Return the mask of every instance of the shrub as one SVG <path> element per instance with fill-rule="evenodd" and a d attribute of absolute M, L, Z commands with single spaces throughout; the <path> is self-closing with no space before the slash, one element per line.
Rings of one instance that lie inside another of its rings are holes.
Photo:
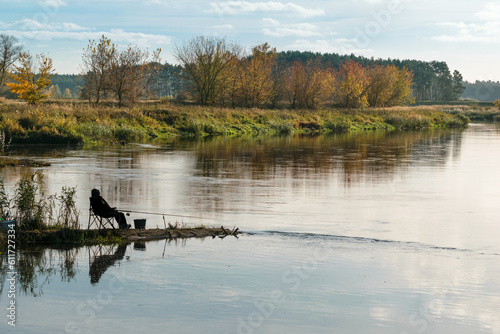
<path fill-rule="evenodd" d="M 342 133 L 349 132 L 351 128 L 351 122 L 347 120 L 337 119 L 335 120 L 326 121 L 323 126 L 323 130 L 327 132 L 340 133 Z"/>
<path fill-rule="evenodd" d="M 142 138 L 142 131 L 139 129 L 131 126 L 125 125 L 120 125 L 119 127 L 115 128 L 112 132 L 116 140 L 120 141 L 129 142 L 135 141 L 141 138 Z"/>
<path fill-rule="evenodd" d="M 70 187 L 62 186 L 62 194 L 56 197 L 59 203 L 59 211 L 58 216 L 57 223 L 60 227 L 67 228 L 71 228 L 75 229 L 79 228 L 79 212 L 76 207 L 76 187 Z"/>
<path fill-rule="evenodd" d="M 44 228 L 47 220 L 50 220 L 51 216 L 51 203 L 50 199 L 46 198 L 41 186 L 43 185 L 43 174 L 35 174 L 31 175 L 25 174 L 17 184 L 14 199 L 14 203 L 16 211 L 16 217 L 17 225 L 20 230 L 34 230 Z"/>
<path fill-rule="evenodd" d="M 295 132 L 295 128 L 292 122 L 288 121 L 283 121 L 279 122 L 275 121 L 271 121 L 270 124 L 274 131 L 279 135 L 289 135 L 294 133 Z"/>
<path fill-rule="evenodd" d="M 498 99 L 493 102 L 493 103 L 496 108 L 500 109 L 500 99 Z"/>

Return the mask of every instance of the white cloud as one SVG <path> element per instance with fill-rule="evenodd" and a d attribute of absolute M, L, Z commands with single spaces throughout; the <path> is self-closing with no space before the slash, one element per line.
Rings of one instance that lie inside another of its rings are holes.
<path fill-rule="evenodd" d="M 323 35 L 319 27 L 315 25 L 307 23 L 301 23 L 297 24 L 281 25 L 276 26 L 275 24 L 272 28 L 263 28 L 263 34 L 275 37 L 280 37 L 295 36 L 305 38 L 303 37 L 321 36 Z"/>
<path fill-rule="evenodd" d="M 61 0 L 44 0 L 39 2 L 48 6 L 55 7 L 59 7 L 66 6 L 67 4 L 65 1 Z"/>
<path fill-rule="evenodd" d="M 230 1 L 225 1 L 227 2 L 210 3 L 211 8 L 210 12 L 216 13 L 220 15 L 238 15 L 256 12 L 267 12 L 289 13 L 303 17 L 309 17 L 325 15 L 325 10 L 318 8 L 314 9 L 310 8 L 306 8 L 289 2 L 285 3 L 271 1 L 265 2 Z"/>
<path fill-rule="evenodd" d="M 82 27 L 76 24 L 72 23 L 63 23 L 63 25 L 62 26 L 64 31 L 76 31 L 89 30 L 88 28 Z"/>
<path fill-rule="evenodd" d="M 313 40 L 309 39 L 305 40 L 297 40 L 293 43 L 286 47 L 291 50 L 307 51 L 325 53 L 329 53 L 350 54 L 352 53 L 360 55 L 367 55 L 373 53 L 373 49 L 360 48 L 356 46 L 356 39 L 351 39 L 340 38 L 336 39 L 328 40 L 323 39 Z"/>
<path fill-rule="evenodd" d="M 461 22 L 444 22 L 437 24 L 437 25 L 446 29 L 450 29 L 452 32 L 448 34 L 444 34 L 432 37 L 434 40 L 447 42 L 488 43 L 496 43 L 500 42 L 500 4 L 490 2 L 484 6 L 484 7 L 481 11 L 476 13 L 473 17 L 479 18 L 480 22 L 468 23 L 460 21 Z"/>
<path fill-rule="evenodd" d="M 263 18 L 262 20 L 265 25 L 270 26 L 279 26 L 280 24 L 280 22 L 274 19 L 270 18 Z"/>
<path fill-rule="evenodd" d="M 60 30 L 67 31 L 78 31 L 89 30 L 89 28 L 82 27 L 77 24 L 73 23 L 67 23 L 67 22 L 60 24 L 56 24 L 52 25 L 40 23 L 41 22 L 31 19 L 26 19 L 17 21 L 8 27 L 17 29 L 20 31 L 27 31 L 31 32 L 40 31 L 56 31 Z"/>
<path fill-rule="evenodd" d="M 4 32 L 21 39 L 31 39 L 40 41 L 61 40 L 76 40 L 80 41 L 95 40 L 99 40 L 102 35 L 104 35 L 109 38 L 115 43 L 124 45 L 133 44 L 142 47 L 158 47 L 164 45 L 169 45 L 172 41 L 172 37 L 168 36 L 141 33 L 127 32 L 121 29 L 114 29 L 108 32 L 102 31 L 97 32 L 83 31 L 65 31 L 43 30 L 30 31 L 10 30 Z"/>
<path fill-rule="evenodd" d="M 230 24 L 226 24 L 222 25 L 215 25 L 210 28 L 219 29 L 234 29 L 234 27 Z"/>
<path fill-rule="evenodd" d="M 500 22 L 494 21 L 496 22 L 475 23 L 453 22 L 448 22 L 440 23 L 439 26 L 452 29 L 455 33 L 447 35 L 445 34 L 433 37 L 434 40 L 450 42 L 482 42 L 493 43 L 500 42 Z"/>
<path fill-rule="evenodd" d="M 475 16 L 482 20 L 489 21 L 496 20 L 500 20 L 500 4 L 491 2 L 487 4 L 486 4 L 484 8 L 481 12 L 476 13 Z"/>
<path fill-rule="evenodd" d="M 13 23 L 12 27 L 19 28 L 22 30 L 54 30 L 54 27 L 48 24 L 43 24 L 35 20 L 31 19 L 26 19 L 18 21 L 17 21 Z"/>

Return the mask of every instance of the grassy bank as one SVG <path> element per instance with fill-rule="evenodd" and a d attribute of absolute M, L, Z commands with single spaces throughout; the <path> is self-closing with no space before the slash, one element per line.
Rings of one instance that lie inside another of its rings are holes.
<path fill-rule="evenodd" d="M 148 141 L 175 137 L 212 136 L 238 136 L 246 134 L 256 134 L 329 133 L 365 130 L 423 129 L 434 127 L 466 127 L 468 119 L 460 114 L 452 114 L 440 111 L 437 107 L 404 107 L 380 109 L 350 110 L 333 109 L 305 110 L 226 109 L 222 108 L 154 104 L 125 108 L 118 108 L 110 106 L 90 107 L 85 104 L 44 104 L 36 107 L 17 103 L 13 104 L 3 103 L 0 107 L 0 131 L 5 132 L 5 141 L 13 143 L 91 144 Z"/>

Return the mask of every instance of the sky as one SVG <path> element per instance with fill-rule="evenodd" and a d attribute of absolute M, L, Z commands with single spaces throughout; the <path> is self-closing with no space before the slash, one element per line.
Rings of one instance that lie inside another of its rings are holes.
<path fill-rule="evenodd" d="M 253 46 L 266 42 L 280 51 L 293 50 L 362 55 L 366 57 L 383 58 L 415 59 L 427 61 L 437 60 L 447 62 L 451 70 L 459 70 L 467 81 L 486 80 L 500 81 L 500 65 L 497 56 L 500 52 L 500 1 L 482 0 L 344 0 L 317 1 L 313 0 L 233 1 L 163 0 L 0 0 L 0 33 L 14 35 L 33 54 L 43 53 L 53 59 L 55 70 L 61 74 L 75 74 L 80 72 L 83 51 L 91 40 L 98 40 L 103 34 L 119 46 L 135 45 L 150 50 L 161 48 L 162 61 L 177 64 L 172 50 L 197 36 L 204 35 L 223 37 L 240 44 L 248 50 Z"/>

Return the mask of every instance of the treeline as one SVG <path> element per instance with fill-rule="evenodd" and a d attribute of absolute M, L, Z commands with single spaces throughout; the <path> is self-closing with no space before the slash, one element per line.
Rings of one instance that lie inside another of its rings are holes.
<path fill-rule="evenodd" d="M 468 100 L 473 101 L 488 102 L 492 102 L 500 99 L 500 82 L 490 81 L 477 81 L 473 83 L 466 82 L 464 83 L 465 89 L 462 98 Z"/>
<path fill-rule="evenodd" d="M 348 59 L 340 63 L 339 67 L 327 66 L 318 57 L 305 60 L 299 59 L 284 61 L 283 57 L 279 58 L 276 50 L 266 43 L 256 46 L 248 53 L 238 44 L 214 37 L 199 36 L 174 50 L 174 55 L 184 68 L 184 79 L 188 84 L 197 102 L 202 105 L 212 105 L 248 107 L 277 107 L 284 103 L 293 108 L 315 108 L 324 103 L 332 103 L 347 108 L 397 106 L 413 102 L 412 89 L 413 73 L 405 67 L 399 68 L 392 64 L 385 65 L 375 64 L 370 66 Z"/>
<path fill-rule="evenodd" d="M 347 107 L 388 106 L 407 104 L 416 101 L 450 101 L 459 100 L 465 88 L 462 76 L 458 71 L 451 72 L 446 62 L 367 58 L 362 56 L 292 51 L 279 52 L 266 43 L 256 46 L 247 52 L 241 45 L 222 38 L 200 36 L 174 49 L 174 54 L 181 65 L 162 64 L 159 55 L 160 49 L 150 52 L 131 45 L 121 50 L 103 35 L 100 41 L 91 41 L 83 53 L 81 66 L 82 72 L 78 75 L 56 75 L 51 67 L 42 82 L 37 81 L 41 76 L 30 68 L 32 62 L 42 59 L 52 64 L 50 58 L 24 54 L 24 63 L 20 66 L 12 65 L 19 59 L 22 49 L 15 38 L 1 34 L 0 47 L 3 55 L 0 59 L 0 93 L 12 97 L 12 77 L 26 71 L 25 75 L 17 79 L 35 82 L 35 88 L 29 93 L 27 85 L 17 87 L 17 95 L 29 96 L 40 95 L 35 100 L 43 100 L 50 94 L 53 99 L 66 98 L 80 98 L 96 104 L 104 100 L 117 100 L 119 105 L 136 102 L 140 99 L 167 97 L 195 101 L 202 105 L 211 105 L 253 107 L 271 107 L 314 108 L 323 103 L 329 103 Z M 6 90 L 3 82 L 11 86 L 11 92 Z"/>
<path fill-rule="evenodd" d="M 490 102 L 500 98 L 500 82 L 484 81 L 477 81 L 473 83 L 463 82 L 460 75 L 455 72 L 455 76 L 445 70 L 445 75 L 440 76 L 434 72 L 435 67 L 447 68 L 447 64 L 442 62 L 433 63 L 416 60 L 378 59 L 368 58 L 351 55 L 327 54 L 293 51 L 276 53 L 276 62 L 282 66 L 299 61 L 304 64 L 313 61 L 330 68 L 339 69 L 342 62 L 351 60 L 369 67 L 380 65 L 394 65 L 399 68 L 405 67 L 413 72 L 413 95 L 416 101 L 452 101 L 460 99 L 466 99 Z M 186 98 L 187 83 L 182 75 L 183 71 L 182 66 L 163 63 L 152 83 L 151 88 L 152 98 L 168 97 L 176 98 L 181 91 L 181 98 Z M 82 84 L 80 75 L 56 75 L 52 79 L 52 84 L 59 87 L 62 96 L 68 88 L 74 98 L 79 98 Z M 448 92 L 443 94 L 438 92 Z"/>
<path fill-rule="evenodd" d="M 323 66 L 335 69 L 339 69 L 342 63 L 349 61 L 353 61 L 362 64 L 366 67 L 371 67 L 380 65 L 384 66 L 393 65 L 400 69 L 406 68 L 413 73 L 413 94 L 416 101 L 452 101 L 457 100 L 461 97 L 462 93 L 465 88 L 463 84 L 463 76 L 456 70 L 451 72 L 446 62 L 436 61 L 429 62 L 417 60 L 383 59 L 367 58 L 362 56 L 350 55 L 342 55 L 334 53 L 318 53 L 294 51 L 278 52 L 278 61 L 285 63 L 292 63 L 298 60 L 302 62 L 316 61 Z"/>
<path fill-rule="evenodd" d="M 55 74 L 51 79 L 51 86 L 49 87 L 49 91 L 51 94 L 50 98 L 57 99 L 70 99 L 79 98 L 80 92 L 80 76 L 75 74 Z"/>

